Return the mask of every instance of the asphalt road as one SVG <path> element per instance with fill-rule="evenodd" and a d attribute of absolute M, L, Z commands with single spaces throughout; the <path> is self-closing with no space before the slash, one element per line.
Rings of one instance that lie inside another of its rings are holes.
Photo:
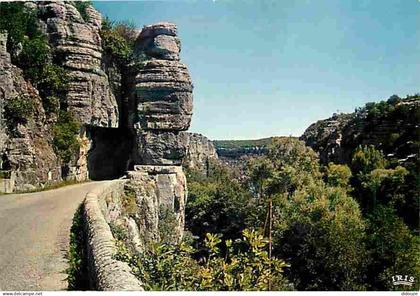
<path fill-rule="evenodd" d="M 73 185 L 54 190 L 35 193 L 12 195 L 0 195 L 0 290 L 65 290 L 67 286 L 65 270 L 67 266 L 66 256 L 69 243 L 69 234 L 74 213 L 88 192 L 99 186 L 103 186 L 106 181 Z"/>

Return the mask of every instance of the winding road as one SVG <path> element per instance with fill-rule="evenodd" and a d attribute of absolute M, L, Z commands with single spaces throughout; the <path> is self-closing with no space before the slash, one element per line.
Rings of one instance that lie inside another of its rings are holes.
<path fill-rule="evenodd" d="M 73 185 L 49 191 L 25 194 L 0 195 L 0 290 L 13 290 L 17 291 L 30 290 L 63 290 L 67 288 L 66 275 L 63 271 L 67 268 L 66 256 L 69 243 L 69 235 L 73 217 L 76 210 L 88 192 L 107 183 L 109 181 L 100 181 Z"/>

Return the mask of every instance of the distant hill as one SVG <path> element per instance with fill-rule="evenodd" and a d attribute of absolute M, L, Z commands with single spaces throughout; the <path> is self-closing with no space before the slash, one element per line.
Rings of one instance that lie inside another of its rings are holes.
<path fill-rule="evenodd" d="M 268 138 L 257 139 L 249 140 L 214 140 L 213 143 L 218 153 L 219 157 L 223 158 L 234 159 L 238 159 L 244 156 L 248 156 L 261 155 L 267 151 L 267 147 L 273 142 L 274 137 L 270 137 Z"/>

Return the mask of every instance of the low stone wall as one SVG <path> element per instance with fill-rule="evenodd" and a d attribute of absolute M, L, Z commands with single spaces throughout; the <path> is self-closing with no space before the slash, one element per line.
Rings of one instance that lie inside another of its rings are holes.
<path fill-rule="evenodd" d="M 126 290 L 144 291 L 142 284 L 132 273 L 129 266 L 125 263 L 117 260 L 113 258 L 117 251 L 112 233 L 104 215 L 101 204 L 110 196 L 123 193 L 125 180 L 114 180 L 107 183 L 99 189 L 93 191 L 87 194 L 84 203 L 84 215 L 87 246 L 88 267 L 90 278 L 90 283 L 91 289 L 100 290 L 117 291 Z"/>

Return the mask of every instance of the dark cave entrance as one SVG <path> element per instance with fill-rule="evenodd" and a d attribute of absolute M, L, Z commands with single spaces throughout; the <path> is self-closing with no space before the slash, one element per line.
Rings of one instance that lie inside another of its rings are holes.
<path fill-rule="evenodd" d="M 89 136 L 92 141 L 92 146 L 88 154 L 88 164 L 89 178 L 92 180 L 103 180 L 116 179 L 124 176 L 127 170 L 129 170 L 132 165 L 131 157 L 134 140 L 134 136 L 133 132 L 125 128 L 113 128 L 89 127 L 87 131 Z"/>

